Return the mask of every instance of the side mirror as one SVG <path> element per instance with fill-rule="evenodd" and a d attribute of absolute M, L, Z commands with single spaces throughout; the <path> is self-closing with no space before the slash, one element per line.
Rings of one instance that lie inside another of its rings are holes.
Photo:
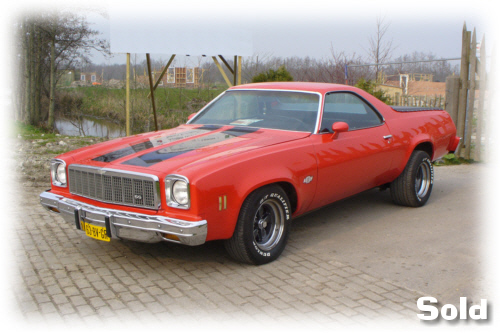
<path fill-rule="evenodd" d="M 349 130 L 349 126 L 347 123 L 343 122 L 336 122 L 332 124 L 332 128 L 333 134 L 332 139 L 336 139 L 341 132 L 346 132 Z"/>
<path fill-rule="evenodd" d="M 198 113 L 193 113 L 188 116 L 188 120 L 190 120 Z"/>

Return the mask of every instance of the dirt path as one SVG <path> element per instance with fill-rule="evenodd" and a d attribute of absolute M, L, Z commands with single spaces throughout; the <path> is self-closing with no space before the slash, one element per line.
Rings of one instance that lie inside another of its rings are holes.
<path fill-rule="evenodd" d="M 50 188 L 50 160 L 60 154 L 69 151 L 107 140 L 105 138 L 87 137 L 79 137 L 57 136 L 56 140 L 52 139 L 39 138 L 35 139 L 24 139 L 19 136 L 16 140 L 13 140 L 13 145 L 14 157 L 16 161 L 17 181 L 25 187 L 41 187 Z"/>

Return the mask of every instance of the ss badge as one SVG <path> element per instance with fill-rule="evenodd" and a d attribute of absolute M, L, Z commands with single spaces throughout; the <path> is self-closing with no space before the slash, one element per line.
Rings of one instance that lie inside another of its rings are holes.
<path fill-rule="evenodd" d="M 303 182 L 306 184 L 308 184 L 313 180 L 313 176 L 307 176 L 304 180 Z"/>

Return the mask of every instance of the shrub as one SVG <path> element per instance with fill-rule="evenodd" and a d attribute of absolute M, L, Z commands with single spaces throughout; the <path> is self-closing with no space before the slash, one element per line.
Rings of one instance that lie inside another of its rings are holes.
<path fill-rule="evenodd" d="M 392 101 L 390 97 L 385 92 L 381 90 L 375 91 L 376 87 L 376 83 L 375 82 L 371 80 L 367 81 L 365 79 L 361 78 L 355 85 L 355 87 L 359 88 L 369 93 L 383 102 L 387 104 L 392 104 Z"/>
<path fill-rule="evenodd" d="M 293 81 L 293 77 L 291 75 L 286 69 L 284 66 L 280 66 L 276 71 L 272 69 L 270 69 L 266 72 L 258 74 L 252 78 L 252 82 L 256 83 L 257 82 L 266 82 L 287 81 Z"/>

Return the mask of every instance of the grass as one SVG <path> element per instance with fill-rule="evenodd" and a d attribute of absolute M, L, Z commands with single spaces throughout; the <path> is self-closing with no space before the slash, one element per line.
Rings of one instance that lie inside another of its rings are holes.
<path fill-rule="evenodd" d="M 155 102 L 157 111 L 159 115 L 166 115 L 167 112 L 174 111 L 178 112 L 183 110 L 195 112 L 197 107 L 201 107 L 221 93 L 224 89 L 219 88 L 214 90 L 202 89 L 162 88 L 158 88 L 155 92 Z M 82 97 L 82 110 L 87 114 L 119 113 L 125 110 L 125 101 L 126 95 L 124 89 L 111 89 L 100 87 L 80 87 L 73 90 Z M 144 101 L 146 106 L 151 107 L 151 99 L 147 97 L 150 93 L 149 89 L 132 89 L 130 94 L 131 106 L 131 112 L 138 112 L 143 111 Z"/>
<path fill-rule="evenodd" d="M 439 160 L 433 163 L 437 166 L 450 165 L 454 165 L 469 164 L 474 163 L 474 159 L 467 159 L 460 157 L 458 157 L 453 154 L 448 154 L 444 156 Z"/>
<path fill-rule="evenodd" d="M 14 125 L 15 133 L 17 135 L 21 135 L 22 138 L 26 140 L 34 140 L 39 139 L 48 140 L 45 143 L 53 141 L 60 139 L 55 133 L 52 133 L 44 129 L 22 123 L 23 122 L 16 121 Z"/>
<path fill-rule="evenodd" d="M 66 89 L 60 90 L 58 98 L 58 114 L 71 118 L 84 116 L 112 121 L 124 127 L 126 120 L 126 98 L 125 89 L 113 89 L 100 86 L 92 86 Z M 211 100 L 221 93 L 225 88 L 217 87 L 212 89 L 158 88 L 155 92 L 155 102 L 158 124 L 161 129 L 171 128 L 186 122 L 189 115 L 199 110 Z M 130 100 L 131 129 L 133 133 L 140 133 L 154 130 L 154 118 L 152 110 L 151 100 L 147 97 L 150 92 L 149 88 L 131 89 Z"/>

